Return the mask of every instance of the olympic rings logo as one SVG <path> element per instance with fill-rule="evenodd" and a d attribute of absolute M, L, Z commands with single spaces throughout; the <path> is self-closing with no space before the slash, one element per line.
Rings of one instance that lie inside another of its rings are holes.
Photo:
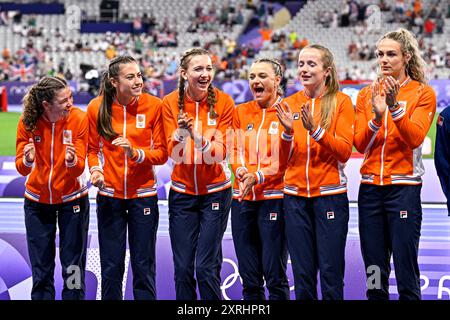
<path fill-rule="evenodd" d="M 242 286 L 243 282 L 240 276 L 237 264 L 231 259 L 227 258 L 223 258 L 223 263 L 227 263 L 231 265 L 232 269 L 233 269 L 231 273 L 224 279 L 222 284 L 220 288 L 221 288 L 222 295 L 225 300 L 235 300 L 231 298 L 229 296 L 229 289 L 233 287 L 239 279 L 239 281 Z M 290 292 L 295 290 L 295 286 L 293 285 L 289 287 Z M 291 260 L 289 258 L 288 261 L 288 265 L 291 264 Z M 267 286 L 266 285 L 266 282 L 264 281 L 263 287 Z"/>

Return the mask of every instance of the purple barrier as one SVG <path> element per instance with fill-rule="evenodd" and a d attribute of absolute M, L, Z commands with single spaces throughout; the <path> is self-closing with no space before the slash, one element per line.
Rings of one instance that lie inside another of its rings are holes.
<path fill-rule="evenodd" d="M 214 85 L 230 95 L 234 100 L 236 104 L 244 103 L 253 99 L 247 80 L 236 80 L 232 81 L 215 81 Z M 9 104 L 14 105 L 20 105 L 23 97 L 34 82 L 24 82 L 16 81 L 14 82 L 0 82 L 0 86 L 2 85 L 6 86 Z M 437 98 L 437 102 L 438 112 L 450 104 L 450 80 L 431 80 L 430 84 L 436 92 Z M 152 82 L 148 88 L 151 94 L 161 97 L 171 92 L 177 88 L 177 80 L 166 80 L 162 82 Z M 77 81 L 69 81 L 70 85 L 73 92 L 75 105 L 83 105 L 88 104 L 93 97 L 88 92 L 78 92 L 78 86 Z M 353 103 L 356 104 L 356 97 L 359 91 L 366 84 L 342 84 L 341 89 L 344 93 L 349 94 L 352 98 Z M 289 96 L 302 89 L 302 87 L 298 80 L 293 81 L 288 81 L 285 96 Z"/>

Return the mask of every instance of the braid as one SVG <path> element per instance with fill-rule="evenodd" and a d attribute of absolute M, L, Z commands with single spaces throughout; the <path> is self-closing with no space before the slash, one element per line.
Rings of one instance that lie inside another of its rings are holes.
<path fill-rule="evenodd" d="M 283 73 L 281 64 L 276 60 L 272 58 L 263 57 L 265 58 L 260 58 L 255 60 L 253 63 L 263 63 L 263 62 L 272 64 L 276 77 L 277 76 L 283 77 Z"/>
<path fill-rule="evenodd" d="M 281 65 L 276 59 L 265 57 L 257 59 L 253 62 L 253 64 L 260 63 L 270 63 L 276 76 L 281 76 L 279 77 L 283 78 L 283 69 Z M 285 95 L 284 94 L 283 90 L 280 85 L 277 89 L 277 94 L 281 96 Z"/>
<path fill-rule="evenodd" d="M 209 108 L 209 114 L 211 119 L 216 119 L 218 116 L 214 109 L 214 105 L 217 103 L 215 91 L 213 85 L 209 85 L 208 89 L 207 104 Z"/>
<path fill-rule="evenodd" d="M 194 48 L 184 52 L 180 60 L 180 68 L 186 70 L 188 69 L 188 66 L 192 56 L 205 55 L 209 56 L 211 54 L 206 49 L 200 48 Z M 216 96 L 212 83 L 208 88 L 207 104 L 210 110 L 210 118 L 213 119 L 217 118 L 218 116 L 214 109 L 214 105 L 217 103 Z M 178 103 L 179 111 L 182 112 L 184 105 L 185 79 L 180 75 L 178 86 L 179 94 Z"/>
<path fill-rule="evenodd" d="M 184 108 L 184 103 L 185 85 L 185 79 L 182 77 L 180 77 L 179 80 L 178 88 L 179 92 L 178 105 L 180 115 L 183 112 Z"/>

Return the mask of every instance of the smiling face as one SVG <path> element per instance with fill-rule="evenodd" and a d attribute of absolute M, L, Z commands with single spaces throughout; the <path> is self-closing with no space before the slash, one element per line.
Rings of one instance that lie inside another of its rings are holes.
<path fill-rule="evenodd" d="M 394 40 L 386 38 L 379 42 L 377 48 L 377 52 L 378 62 L 383 76 L 391 76 L 397 79 L 402 75 L 405 74 L 405 67 L 411 56 L 409 54 L 403 55 L 400 43 Z"/>
<path fill-rule="evenodd" d="M 302 84 L 305 88 L 312 89 L 320 87 L 325 85 L 326 78 L 330 75 L 330 68 L 325 68 L 322 59 L 322 53 L 320 50 L 313 48 L 306 48 L 301 51 L 299 55 L 298 64 L 298 76 Z"/>
<path fill-rule="evenodd" d="M 258 103 L 262 107 L 267 107 L 276 99 L 277 95 L 277 90 L 281 80 L 281 76 L 276 75 L 273 67 L 270 63 L 264 62 L 261 62 L 252 64 L 249 75 L 249 85 L 254 98 Z"/>
<path fill-rule="evenodd" d="M 44 108 L 44 116 L 51 122 L 55 122 L 64 118 L 68 116 L 73 105 L 73 96 L 71 91 L 69 87 L 65 87 L 65 88 L 55 91 L 55 96 L 51 102 L 45 101 L 44 100 L 42 104 Z"/>
<path fill-rule="evenodd" d="M 130 103 L 134 98 L 138 97 L 142 93 L 143 83 L 142 74 L 139 67 L 137 63 L 133 62 L 128 63 L 124 63 L 120 64 L 119 75 L 116 77 L 110 79 L 112 86 L 116 89 L 116 93 L 118 101 L 126 105 Z"/>
<path fill-rule="evenodd" d="M 187 68 L 181 68 L 180 75 L 187 81 L 188 85 L 187 89 L 190 97 L 197 101 L 201 100 L 206 96 L 208 92 L 208 88 L 213 80 L 213 68 L 211 58 L 207 55 L 201 54 L 203 55 L 196 55 L 192 56 L 188 62 Z"/>

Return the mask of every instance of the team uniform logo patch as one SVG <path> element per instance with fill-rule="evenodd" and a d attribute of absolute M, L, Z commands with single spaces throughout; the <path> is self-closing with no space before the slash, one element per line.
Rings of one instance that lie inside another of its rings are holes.
<path fill-rule="evenodd" d="M 407 211 L 400 211 L 400 218 L 402 219 L 406 219 L 408 214 Z"/>
<path fill-rule="evenodd" d="M 80 206 L 79 205 L 75 205 L 74 207 L 73 205 L 73 212 L 75 213 L 79 213 L 80 211 Z"/>
<path fill-rule="evenodd" d="M 218 211 L 220 207 L 219 203 L 212 203 L 212 210 L 214 211 Z"/>
<path fill-rule="evenodd" d="M 145 114 L 137 114 L 136 117 L 136 128 L 142 129 L 145 128 L 146 117 Z"/>
<path fill-rule="evenodd" d="M 217 121 L 216 119 L 212 119 L 210 116 L 210 113 L 208 113 L 208 121 L 207 119 L 208 123 L 208 126 L 215 126 L 217 125 Z"/>
<path fill-rule="evenodd" d="M 327 219 L 330 220 L 334 219 L 335 217 L 334 211 L 328 211 L 327 214 Z"/>
<path fill-rule="evenodd" d="M 275 121 L 272 121 L 268 132 L 271 135 L 278 134 L 278 131 L 279 123 Z"/>
<path fill-rule="evenodd" d="M 72 130 L 63 130 L 63 143 L 64 145 L 71 144 L 72 142 Z"/>
<path fill-rule="evenodd" d="M 277 213 L 270 213 L 270 220 L 273 221 L 277 220 Z"/>
<path fill-rule="evenodd" d="M 144 208 L 144 215 L 150 215 L 151 213 L 151 209 L 149 208 Z"/>

